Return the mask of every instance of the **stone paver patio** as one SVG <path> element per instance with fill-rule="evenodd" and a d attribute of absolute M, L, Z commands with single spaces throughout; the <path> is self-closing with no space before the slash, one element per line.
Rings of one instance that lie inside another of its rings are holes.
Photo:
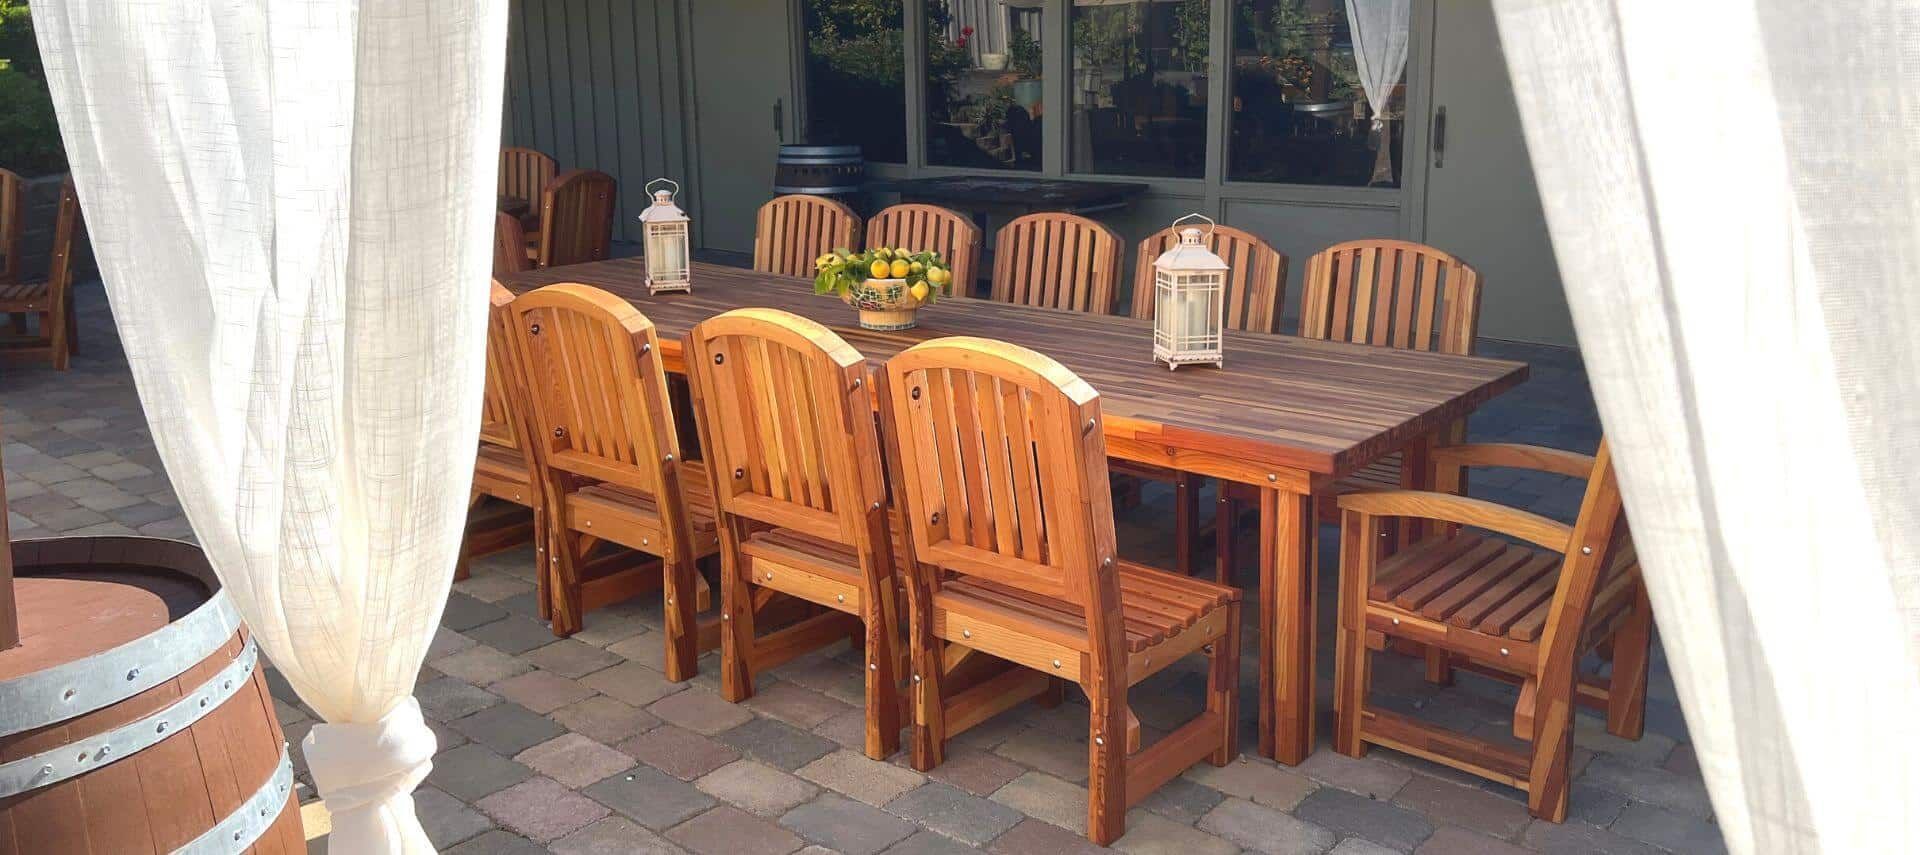
<path fill-rule="evenodd" d="M 932 853 L 966 851 L 1070 853 L 1095 849 L 1084 838 L 1086 706 L 1018 707 L 959 737 L 945 765 L 923 776 L 897 756 L 884 764 L 861 756 L 861 683 L 856 659 L 846 648 L 801 658 L 760 681 L 758 696 L 739 707 L 720 700 L 711 653 L 692 682 L 670 684 L 658 672 L 662 651 L 658 602 L 635 601 L 595 612 L 573 640 L 557 640 L 535 619 L 530 549 L 480 559 L 473 578 L 457 584 L 416 691 L 441 741 L 435 767 L 415 799 L 430 837 L 453 853 Z M 1724 851 L 1666 667 L 1656 647 L 1645 738 L 1619 741 L 1583 712 L 1576 737 L 1571 817 L 1563 825 L 1532 820 L 1520 792 L 1381 748 L 1358 760 L 1334 753 L 1324 740 L 1331 717 L 1331 642 L 1322 638 L 1321 747 L 1305 764 L 1291 769 L 1247 754 L 1223 769 L 1201 764 L 1135 808 L 1117 851 L 1199 853 L 1687 853 Z M 0 366 L 0 423 L 14 537 L 126 533 L 191 538 L 151 442 L 98 285 L 79 288 L 82 353 L 65 375 L 36 366 Z M 1530 361 L 1534 379 L 1475 415 L 1471 435 L 1591 451 L 1600 433 L 1578 355 L 1565 349 L 1486 342 L 1483 353 Z M 1463 672 L 1451 689 L 1428 685 L 1412 661 L 1381 656 L 1375 699 L 1490 739 L 1508 731 L 1513 688 Z M 1474 494 L 1567 520 L 1578 510 L 1579 483 L 1557 477 L 1495 470 L 1473 480 Z M 1160 673 L 1132 695 L 1149 740 L 1198 710 L 1203 679 L 1198 661 Z M 1121 521 L 1123 553 L 1166 564 L 1170 495 L 1153 487 Z M 315 722 L 283 682 L 274 682 L 282 723 L 295 746 Z M 1254 660 L 1243 671 L 1243 746 L 1254 746 Z M 1332 628 L 1333 550 L 1324 550 L 1322 632 Z M 314 797 L 302 766 L 303 798 Z"/>

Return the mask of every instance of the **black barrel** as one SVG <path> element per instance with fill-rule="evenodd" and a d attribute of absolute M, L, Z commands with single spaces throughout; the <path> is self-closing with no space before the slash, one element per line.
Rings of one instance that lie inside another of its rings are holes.
<path fill-rule="evenodd" d="M 862 148 L 857 145 L 814 145 L 792 144 L 780 146 L 773 190 L 779 195 L 794 194 L 833 196 L 850 203 L 862 192 L 866 171 Z"/>

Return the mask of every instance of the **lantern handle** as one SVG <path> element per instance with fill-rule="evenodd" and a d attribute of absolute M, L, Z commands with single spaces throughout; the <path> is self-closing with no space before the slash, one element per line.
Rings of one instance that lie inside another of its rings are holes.
<path fill-rule="evenodd" d="M 1211 238 L 1217 228 L 1217 223 L 1211 218 L 1197 212 L 1188 214 L 1174 220 L 1171 226 L 1176 232 L 1181 224 L 1191 219 L 1195 219 L 1204 220 L 1208 225 L 1207 237 Z"/>
<path fill-rule="evenodd" d="M 654 179 L 643 186 L 643 194 L 648 196 L 652 195 L 652 187 L 656 184 L 663 183 L 663 182 L 672 186 L 672 190 L 670 198 L 676 198 L 681 186 L 676 182 L 670 179 L 662 177 Z"/>

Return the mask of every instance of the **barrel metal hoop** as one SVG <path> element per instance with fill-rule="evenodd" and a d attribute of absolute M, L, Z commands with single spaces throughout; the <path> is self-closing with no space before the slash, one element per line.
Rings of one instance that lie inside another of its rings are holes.
<path fill-rule="evenodd" d="M 173 851 L 172 855 L 229 855 L 242 852 L 251 846 L 274 824 L 285 809 L 294 776 L 287 750 L 283 745 L 277 767 L 265 783 L 232 813 L 192 841 Z"/>
<path fill-rule="evenodd" d="M 0 683 L 0 737 L 66 720 L 117 703 L 168 681 L 212 655 L 228 642 L 240 624 L 240 614 L 224 590 L 220 590 L 186 616 L 145 636 L 112 649 Z"/>
<path fill-rule="evenodd" d="M 845 195 L 860 191 L 860 186 L 816 187 L 804 187 L 784 185 L 775 185 L 773 191 L 778 194 L 825 195 Z"/>
<path fill-rule="evenodd" d="M 239 655 L 206 682 L 173 703 L 152 714 L 108 731 L 0 765 L 0 800 L 62 781 L 132 756 L 193 724 L 249 684 L 258 660 L 258 647 L 250 637 Z"/>

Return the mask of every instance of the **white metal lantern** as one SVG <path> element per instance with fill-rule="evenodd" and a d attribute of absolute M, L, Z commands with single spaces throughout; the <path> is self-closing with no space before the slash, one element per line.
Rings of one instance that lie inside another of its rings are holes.
<path fill-rule="evenodd" d="M 1199 227 L 1178 228 L 1180 223 L 1192 219 L 1205 220 L 1211 230 L 1214 221 L 1199 214 L 1191 214 L 1173 222 L 1179 234 L 1179 242 L 1155 260 L 1154 360 L 1165 362 L 1171 371 L 1182 364 L 1211 363 L 1217 367 L 1223 364 L 1224 293 L 1229 266 L 1203 243 L 1203 232 Z"/>
<path fill-rule="evenodd" d="M 675 182 L 662 178 L 648 183 L 645 188 L 652 193 L 653 201 L 638 218 L 642 224 L 648 288 L 651 294 L 676 291 L 683 292 L 690 291 L 689 217 L 673 202 L 680 186 Z M 672 189 L 651 190 L 655 184 L 671 184 Z"/>

